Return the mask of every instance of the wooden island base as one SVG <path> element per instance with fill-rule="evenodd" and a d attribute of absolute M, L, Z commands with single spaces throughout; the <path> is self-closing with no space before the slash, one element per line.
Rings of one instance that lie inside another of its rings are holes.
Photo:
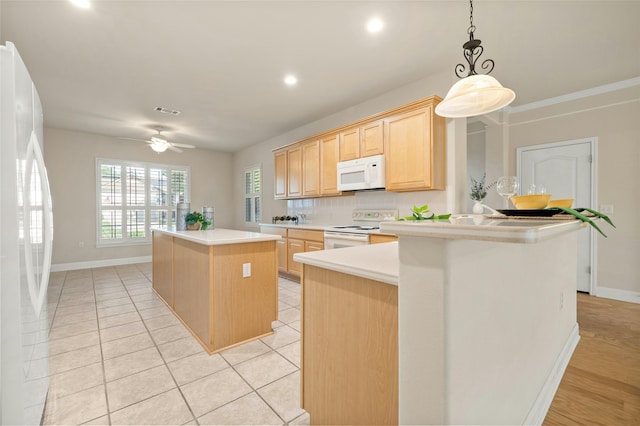
<path fill-rule="evenodd" d="M 272 239 L 263 239 L 256 237 L 256 242 L 243 239 L 235 243 L 227 238 L 216 240 L 215 231 L 225 231 L 243 234 L 264 235 L 227 230 L 203 231 L 185 231 L 203 237 L 203 243 L 183 238 L 184 233 L 160 232 L 153 230 L 153 289 L 189 330 L 209 354 L 273 333 L 272 322 L 277 320 L 278 279 L 277 274 L 276 241 Z M 245 276 L 248 263 L 250 267 L 250 276 Z"/>

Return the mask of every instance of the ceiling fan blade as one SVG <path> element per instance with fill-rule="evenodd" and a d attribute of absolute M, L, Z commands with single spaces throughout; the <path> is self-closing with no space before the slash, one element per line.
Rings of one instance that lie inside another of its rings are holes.
<path fill-rule="evenodd" d="M 151 141 L 146 139 L 131 138 L 123 137 L 118 137 L 118 139 L 130 140 L 137 141 L 143 141 L 141 142 L 151 143 Z"/>
<path fill-rule="evenodd" d="M 195 146 L 187 144 L 173 143 L 174 142 L 170 143 L 174 146 L 184 148 L 195 148 Z"/>
<path fill-rule="evenodd" d="M 170 144 L 168 148 L 173 151 L 181 153 L 183 152 L 182 150 L 174 146 L 172 145 L 174 144 Z"/>

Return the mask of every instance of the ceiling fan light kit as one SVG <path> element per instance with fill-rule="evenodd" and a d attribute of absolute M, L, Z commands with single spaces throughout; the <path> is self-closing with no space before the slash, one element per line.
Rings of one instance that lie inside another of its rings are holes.
<path fill-rule="evenodd" d="M 158 153 L 161 153 L 165 151 L 169 148 L 167 141 L 153 137 L 152 138 L 150 145 L 151 149 Z"/>
<path fill-rule="evenodd" d="M 138 141 L 146 142 L 152 150 L 158 153 L 164 152 L 168 149 L 179 153 L 184 152 L 179 148 L 196 148 L 193 145 L 170 142 L 165 139 L 161 137 L 161 130 L 157 130 L 157 135 L 153 136 L 149 139 L 141 139 L 121 137 L 121 139 L 133 140 Z"/>
<path fill-rule="evenodd" d="M 515 94 L 513 90 L 504 87 L 494 78 L 487 75 L 477 74 L 475 69 L 476 63 L 484 50 L 480 40 L 474 38 L 474 32 L 476 28 L 473 23 L 473 0 L 470 0 L 470 25 L 468 29 L 469 40 L 463 44 L 464 56 L 468 65 L 460 64 L 456 65 L 455 70 L 456 75 L 461 79 L 451 87 L 443 101 L 436 106 L 435 113 L 443 117 L 454 118 L 471 117 L 489 113 L 505 107 L 515 99 Z M 489 74 L 493 69 L 495 64 L 492 59 L 485 59 L 481 64 L 481 68 Z M 467 76 L 462 75 L 468 69 Z"/>

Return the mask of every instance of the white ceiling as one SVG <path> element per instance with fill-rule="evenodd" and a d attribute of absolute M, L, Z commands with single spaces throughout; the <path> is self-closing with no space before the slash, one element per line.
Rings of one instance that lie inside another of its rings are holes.
<path fill-rule="evenodd" d="M 157 126 L 162 126 L 169 140 L 217 150 L 236 151 L 409 83 L 450 70 L 463 59 L 461 45 L 466 41 L 469 22 L 468 1 L 134 1 L 94 0 L 91 10 L 81 10 L 65 0 L 27 1 L 0 0 L 0 39 L 15 43 L 38 88 L 45 112 L 45 125 L 113 136 L 150 137 Z M 496 60 L 492 75 L 518 94 L 512 107 L 640 76 L 640 1 L 475 1 L 474 10 L 475 36 L 483 41 L 484 57 Z M 383 32 L 373 36 L 365 31 L 366 20 L 376 14 L 387 23 Z M 297 74 L 300 83 L 292 89 L 281 82 L 288 72 Z M 180 111 L 176 117 L 153 111 L 157 105 Z"/>

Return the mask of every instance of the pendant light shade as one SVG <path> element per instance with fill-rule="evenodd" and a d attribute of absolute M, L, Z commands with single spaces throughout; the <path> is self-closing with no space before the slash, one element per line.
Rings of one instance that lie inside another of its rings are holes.
<path fill-rule="evenodd" d="M 468 29 L 469 40 L 463 44 L 464 56 L 468 64 L 458 64 L 455 68 L 455 74 L 462 79 L 453 85 L 442 102 L 436 106 L 435 113 L 443 117 L 454 118 L 471 117 L 488 113 L 501 109 L 511 103 L 515 98 L 515 93 L 511 89 L 505 88 L 494 78 L 487 75 L 480 75 L 475 71 L 476 64 L 484 49 L 480 40 L 474 38 L 475 26 L 473 22 L 473 0 L 470 0 L 470 25 Z M 489 74 L 495 66 L 493 59 L 485 59 L 479 66 Z M 467 71 L 467 76 L 462 75 Z"/>
<path fill-rule="evenodd" d="M 515 94 L 513 90 L 504 87 L 493 77 L 486 75 L 472 75 L 462 79 L 454 84 L 448 92 L 444 100 L 436 106 L 435 113 L 441 116 L 452 118 L 471 117 L 489 113 L 500 109 L 511 103 L 515 98 Z"/>

